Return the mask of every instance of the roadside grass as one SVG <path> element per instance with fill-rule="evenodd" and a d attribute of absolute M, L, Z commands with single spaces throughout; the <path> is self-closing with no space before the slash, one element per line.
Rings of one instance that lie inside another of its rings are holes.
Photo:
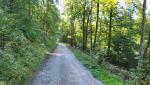
<path fill-rule="evenodd" d="M 72 50 L 74 53 L 74 54 L 81 63 L 87 68 L 88 68 L 93 75 L 93 76 L 99 80 L 101 80 L 104 84 L 105 85 L 132 85 L 131 83 L 123 80 L 118 76 L 111 73 L 111 72 L 100 66 L 98 62 L 95 58 L 95 56 L 91 56 L 85 53 L 80 51 L 81 50 L 75 49 L 72 48 Z"/>

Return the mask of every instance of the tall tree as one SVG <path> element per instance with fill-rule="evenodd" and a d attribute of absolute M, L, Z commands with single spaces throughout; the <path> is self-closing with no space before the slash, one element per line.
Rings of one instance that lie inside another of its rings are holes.
<path fill-rule="evenodd" d="M 110 54 L 111 41 L 112 35 L 112 18 L 113 10 L 113 6 L 111 6 L 109 19 L 110 19 L 109 24 L 109 28 L 108 39 L 108 43 L 107 56 L 111 55 Z"/>
<path fill-rule="evenodd" d="M 136 83 L 136 85 L 140 85 L 140 81 L 142 78 L 142 72 L 141 74 L 143 62 L 144 52 L 144 33 L 145 29 L 146 15 L 146 1 L 148 0 L 143 0 L 143 4 L 142 15 L 142 19 L 141 32 L 140 45 L 139 58 L 137 69 L 137 73 L 138 77 Z"/>
<path fill-rule="evenodd" d="M 90 14 L 90 4 L 91 3 L 87 2 L 87 6 L 86 10 L 87 8 L 86 13 L 87 17 L 86 26 L 85 31 L 86 29 L 85 36 L 85 49 L 87 49 L 88 39 L 88 32 L 89 26 Z"/>
<path fill-rule="evenodd" d="M 95 34 L 93 46 L 93 49 L 95 52 L 97 38 L 98 28 L 98 26 L 99 22 L 98 24 L 99 20 L 99 0 L 97 0 L 97 14 L 96 27 Z"/>
<path fill-rule="evenodd" d="M 148 49 L 150 45 L 150 30 L 148 34 L 148 39 L 146 47 L 144 51 L 144 58 L 146 56 Z"/>
<path fill-rule="evenodd" d="M 93 36 L 92 29 L 92 13 L 93 5 L 93 1 L 91 1 L 91 4 L 89 5 L 91 5 L 89 13 L 89 22 L 90 26 L 89 24 L 90 32 L 90 51 L 92 51 L 93 45 L 92 39 L 93 41 L 92 34 Z"/>
<path fill-rule="evenodd" d="M 74 22 L 71 18 L 70 20 L 71 28 L 71 46 L 73 47 L 74 46 L 74 42 L 75 38 L 74 37 L 75 33 L 74 30 L 75 32 L 74 27 Z"/>
<path fill-rule="evenodd" d="M 86 14 L 86 2 L 84 2 L 83 9 L 82 21 L 82 25 L 83 33 L 82 32 L 83 38 L 83 50 L 85 50 L 85 38 L 86 40 L 85 36 L 86 37 L 85 33 L 86 31 L 85 26 Z"/>

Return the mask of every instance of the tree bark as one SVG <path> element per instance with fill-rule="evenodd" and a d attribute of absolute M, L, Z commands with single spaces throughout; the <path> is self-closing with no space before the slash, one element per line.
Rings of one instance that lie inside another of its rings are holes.
<path fill-rule="evenodd" d="M 98 24 L 99 20 L 99 0 L 97 2 L 97 14 L 96 27 L 95 34 L 93 47 L 93 51 L 95 51 L 97 38 L 98 26 L 99 22 Z"/>
<path fill-rule="evenodd" d="M 90 50 L 92 53 L 93 44 L 92 39 L 93 41 L 92 34 L 93 36 L 92 29 L 92 10 L 93 2 L 91 1 L 90 16 L 89 22 L 90 24 Z"/>
<path fill-rule="evenodd" d="M 107 56 L 110 56 L 110 50 L 111 44 L 112 32 L 112 17 L 113 11 L 113 7 L 111 7 L 110 11 L 110 15 L 109 28 L 108 41 L 108 47 L 107 52 Z"/>
<path fill-rule="evenodd" d="M 148 49 L 150 45 L 150 30 L 148 36 L 148 40 L 144 53 L 144 58 L 146 56 Z"/>
<path fill-rule="evenodd" d="M 74 44 L 74 25 L 73 20 L 70 20 L 71 26 L 71 45 L 73 48 Z"/>
<path fill-rule="evenodd" d="M 100 21 L 100 26 L 98 34 L 98 40 L 96 40 L 100 43 L 98 43 L 100 50 L 101 48 L 101 39 L 102 27 L 102 19 L 100 17 L 99 23 Z"/>
<path fill-rule="evenodd" d="M 87 18 L 86 25 L 87 23 L 86 28 L 85 37 L 86 35 L 85 40 L 85 49 L 87 49 L 88 39 L 88 35 L 89 23 L 90 16 L 89 11 L 89 9 L 87 9 Z"/>
<path fill-rule="evenodd" d="M 144 48 L 144 33 L 145 29 L 146 15 L 146 0 L 143 0 L 143 4 L 142 15 L 142 21 L 141 34 L 140 45 L 139 58 L 137 69 L 137 73 L 138 77 L 136 81 L 136 85 L 140 85 L 140 81 L 142 77 L 141 71 L 142 71 L 143 62 Z"/>
<path fill-rule="evenodd" d="M 82 25 L 83 32 L 83 50 L 85 50 L 85 12 L 86 8 L 85 10 L 86 4 L 87 3 L 84 3 L 84 7 L 83 16 L 83 20 L 82 18 L 83 22 L 82 20 L 83 26 Z"/>

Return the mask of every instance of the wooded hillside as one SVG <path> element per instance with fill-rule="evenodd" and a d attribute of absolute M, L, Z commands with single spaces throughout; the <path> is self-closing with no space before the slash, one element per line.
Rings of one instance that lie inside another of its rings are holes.
<path fill-rule="evenodd" d="M 60 20 L 59 17 L 59 13 L 57 9 L 53 3 L 53 1 L 47 0 L 0 0 L 0 84 L 2 83 L 1 82 L 5 81 L 9 84 L 6 85 L 21 85 L 28 81 L 29 80 L 33 72 L 41 62 L 47 55 L 44 55 L 50 50 L 54 49 L 56 45 L 56 40 L 59 39 L 59 28 L 58 30 Z"/>

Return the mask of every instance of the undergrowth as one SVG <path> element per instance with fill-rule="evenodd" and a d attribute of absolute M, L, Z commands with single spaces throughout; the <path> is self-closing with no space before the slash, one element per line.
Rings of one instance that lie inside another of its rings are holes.
<path fill-rule="evenodd" d="M 104 84 L 105 85 L 133 85 L 128 82 L 123 80 L 118 76 L 113 74 L 112 73 L 101 66 L 99 64 L 95 57 L 96 56 L 91 56 L 85 53 L 80 51 L 81 50 L 76 49 L 72 49 L 75 55 L 84 66 L 90 70 L 94 77 L 98 79 L 99 80 L 101 80 Z"/>
<path fill-rule="evenodd" d="M 47 55 L 47 52 L 53 49 L 56 45 L 56 40 L 59 39 L 59 33 L 58 29 L 59 25 L 59 16 L 55 7 L 52 7 L 50 3 L 49 6 L 49 10 L 47 10 L 47 14 L 43 14 L 46 15 L 44 19 L 39 18 L 35 17 L 35 13 L 36 14 L 40 12 L 41 16 L 42 16 L 43 9 L 40 7 L 34 7 L 38 9 L 38 11 L 34 11 L 34 15 L 29 17 L 27 11 L 29 10 L 23 10 L 19 8 L 18 9 L 17 11 L 13 11 L 12 13 L 6 12 L 8 11 L 0 6 L 0 85 L 27 85 L 28 81 L 30 80 L 33 73 L 34 72 L 35 72 L 39 65 Z M 22 2 L 17 0 L 13 0 L 15 1 L 12 1 L 15 6 L 16 7 L 20 7 L 20 6 Z M 22 6 L 25 9 L 28 5 L 27 4 Z M 34 3 L 34 6 L 37 6 L 38 3 Z M 45 27 L 45 20 L 47 24 Z M 44 21 L 43 25 L 43 22 L 40 21 Z"/>
<path fill-rule="evenodd" d="M 53 49 L 56 45 L 54 42 L 49 42 L 49 45 L 42 45 L 41 43 L 31 42 L 27 39 L 20 33 L 20 37 L 15 41 L 16 38 L 13 38 L 14 42 L 12 41 L 10 41 L 10 46 L 5 46 L 5 50 L 1 50 L 0 48 L 0 69 L 0 85 L 27 85 L 28 82 L 32 75 L 37 69 L 39 65 L 47 55 L 47 52 Z M 16 46 L 13 46 L 14 45 Z M 10 47 L 11 46 L 13 47 Z"/>

